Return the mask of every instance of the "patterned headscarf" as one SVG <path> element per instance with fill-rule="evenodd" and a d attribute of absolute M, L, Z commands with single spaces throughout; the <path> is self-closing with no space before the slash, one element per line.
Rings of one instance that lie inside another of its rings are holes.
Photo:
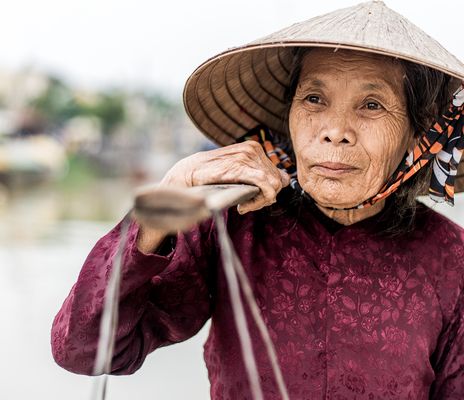
<path fill-rule="evenodd" d="M 411 153 L 407 154 L 398 167 L 381 189 L 378 194 L 351 208 L 342 208 L 342 210 L 356 209 L 369 207 L 393 193 L 405 182 L 431 161 L 433 162 L 433 172 L 429 189 L 429 196 L 436 202 L 445 202 L 454 206 L 454 184 L 457 174 L 458 166 L 464 151 L 464 82 L 454 94 L 447 111 L 436 119 L 429 129 L 421 135 L 418 143 Z M 241 140 L 254 140 L 259 142 L 272 162 L 279 168 L 286 170 L 291 179 L 291 187 L 298 191 L 303 195 L 308 196 L 298 183 L 296 167 L 267 127 L 260 125 L 248 132 Z"/>

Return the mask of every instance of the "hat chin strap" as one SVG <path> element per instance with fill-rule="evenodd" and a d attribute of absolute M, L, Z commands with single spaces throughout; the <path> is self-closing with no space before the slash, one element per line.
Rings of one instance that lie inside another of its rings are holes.
<path fill-rule="evenodd" d="M 454 186 L 458 168 L 464 151 L 464 81 L 460 88 L 454 93 L 447 110 L 434 121 L 428 131 L 423 132 L 417 144 L 411 152 L 406 154 L 396 170 L 390 177 L 378 193 L 374 196 L 353 207 L 346 208 L 324 207 L 331 210 L 352 210 L 370 207 L 397 191 L 399 187 L 413 176 L 430 162 L 433 163 L 429 192 L 430 198 L 436 202 L 444 202 L 454 206 Z M 263 125 L 258 125 L 237 141 L 255 140 L 260 143 L 271 161 L 279 168 L 283 169 L 289 174 L 291 187 L 303 196 L 309 197 L 311 201 L 315 202 L 302 188 L 298 182 L 296 167 L 288 155 L 279 144 L 269 128 Z"/>

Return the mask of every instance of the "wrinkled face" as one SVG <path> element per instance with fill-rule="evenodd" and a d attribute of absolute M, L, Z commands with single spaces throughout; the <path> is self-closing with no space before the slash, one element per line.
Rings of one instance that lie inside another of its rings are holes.
<path fill-rule="evenodd" d="M 297 163 L 298 179 L 302 187 L 322 206 L 342 208 L 355 206 L 377 193 L 396 168 L 406 152 L 413 144 L 414 138 L 407 114 L 406 101 L 403 88 L 403 68 L 391 58 L 361 52 L 325 49 L 313 49 L 303 58 L 301 73 L 289 114 L 289 128 Z"/>

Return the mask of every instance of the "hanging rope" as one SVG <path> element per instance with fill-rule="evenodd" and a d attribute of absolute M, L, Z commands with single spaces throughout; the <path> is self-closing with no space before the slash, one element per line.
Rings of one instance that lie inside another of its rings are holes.
<path fill-rule="evenodd" d="M 226 228 L 224 220 L 220 210 L 213 210 L 214 221 L 218 230 L 219 243 L 224 270 L 229 291 L 233 314 L 239 338 L 242 354 L 250 385 L 253 400 L 264 400 L 257 364 L 247 323 L 245 311 L 240 292 L 241 289 L 254 322 L 257 327 L 264 344 L 282 400 L 289 400 L 289 396 L 286 388 L 276 352 L 269 333 L 253 294 L 252 288 L 245 271 L 234 249 Z M 120 240 L 106 289 L 104 303 L 100 325 L 100 334 L 98 342 L 95 363 L 93 371 L 94 375 L 104 375 L 95 379 L 90 400 L 105 400 L 108 386 L 108 376 L 111 372 L 111 363 L 114 351 L 115 340 L 118 322 L 119 290 L 120 286 L 123 254 L 126 246 L 128 230 L 130 223 L 130 212 L 121 222 Z"/>
<path fill-rule="evenodd" d="M 114 350 L 115 340 L 118 323 L 118 316 L 119 296 L 123 254 L 126 246 L 129 226 L 130 224 L 130 213 L 128 213 L 121 223 L 120 239 L 117 252 L 114 259 L 107 287 L 105 293 L 104 303 L 100 325 L 100 331 L 97 347 L 96 357 L 93 372 L 94 375 L 104 375 L 95 379 L 91 396 L 91 400 L 104 400 L 106 395 L 108 376 L 111 372 L 111 366 Z"/>
<path fill-rule="evenodd" d="M 235 268 L 235 262 L 231 244 L 227 234 L 223 218 L 219 211 L 214 211 L 214 218 L 218 231 L 220 247 L 221 247 L 221 256 L 229 292 L 235 323 L 241 346 L 242 355 L 249 381 L 253 398 L 255 400 L 263 400 L 263 396 L 262 389 L 260 384 L 259 375 L 254 354 L 250 335 L 247 324 L 246 317 L 241 297 L 240 290 Z"/>
<path fill-rule="evenodd" d="M 219 240 L 223 265 L 229 287 L 230 298 L 233 308 L 235 304 L 241 304 L 236 311 L 234 308 L 234 315 L 239 336 L 241 343 L 242 352 L 245 363 L 248 357 L 253 359 L 248 361 L 249 365 L 247 371 L 253 395 L 254 400 L 262 398 L 262 391 L 259 382 L 259 373 L 256 366 L 252 349 L 248 349 L 249 334 L 246 322 L 246 317 L 244 312 L 238 287 L 232 291 L 230 286 L 230 282 L 237 282 L 237 276 L 240 283 L 243 293 L 252 316 L 264 343 L 274 376 L 276 380 L 280 395 L 283 400 L 289 400 L 289 396 L 286 388 L 274 345 L 253 294 L 251 285 L 241 262 L 235 251 L 231 240 L 226 229 L 223 217 L 219 211 L 214 211 L 214 218 L 218 231 Z M 247 329 L 243 335 L 240 332 L 241 329 Z M 257 387 L 252 387 L 254 383 Z"/>

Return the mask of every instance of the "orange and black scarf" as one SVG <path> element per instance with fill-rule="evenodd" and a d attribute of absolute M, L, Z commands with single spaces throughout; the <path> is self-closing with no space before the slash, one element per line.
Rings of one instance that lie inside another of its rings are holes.
<path fill-rule="evenodd" d="M 454 184 L 457 174 L 458 166 L 464 151 L 464 83 L 455 93 L 446 112 L 437 118 L 428 131 L 421 133 L 419 142 L 411 153 L 407 154 L 399 165 L 396 171 L 391 175 L 378 194 L 353 207 L 344 209 L 356 209 L 373 206 L 376 202 L 384 199 L 397 190 L 401 184 L 407 181 L 429 162 L 433 162 L 433 172 L 429 188 L 429 195 L 435 202 L 446 202 L 454 206 Z M 248 132 L 241 140 L 256 140 L 262 145 L 268 157 L 277 167 L 285 170 L 290 175 L 292 188 L 298 191 L 304 196 L 308 196 L 298 183 L 296 167 L 290 158 L 276 140 L 269 128 L 259 125 Z"/>

